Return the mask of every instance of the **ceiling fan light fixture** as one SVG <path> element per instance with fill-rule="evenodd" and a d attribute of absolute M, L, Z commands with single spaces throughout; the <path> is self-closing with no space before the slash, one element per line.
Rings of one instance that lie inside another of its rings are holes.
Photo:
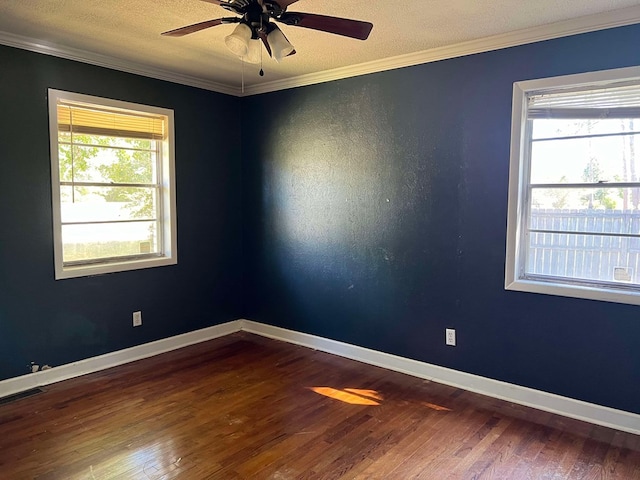
<path fill-rule="evenodd" d="M 261 59 L 261 52 L 262 44 L 259 39 L 250 39 L 248 45 L 248 50 L 246 55 L 243 60 L 249 63 L 256 64 L 260 63 Z"/>
<path fill-rule="evenodd" d="M 288 12 L 286 8 L 299 0 L 203 0 L 219 6 L 236 14 L 241 17 L 223 17 L 193 24 L 164 32 L 162 36 L 179 37 L 223 24 L 238 23 L 231 34 L 225 37 L 225 44 L 234 55 L 249 63 L 262 63 L 262 43 L 270 56 L 279 62 L 286 57 L 296 53 L 294 47 L 274 22 L 294 27 L 300 27 L 361 40 L 367 39 L 373 27 L 373 23 L 345 18 L 301 12 Z"/>
<path fill-rule="evenodd" d="M 252 35 L 251 28 L 244 23 L 239 23 L 232 33 L 225 38 L 225 43 L 228 49 L 234 54 L 239 57 L 243 57 L 247 56 Z"/>
<path fill-rule="evenodd" d="M 273 58 L 279 62 L 293 51 L 294 49 L 293 45 L 289 42 L 279 28 L 276 27 L 268 34 L 267 39 L 272 51 Z"/>

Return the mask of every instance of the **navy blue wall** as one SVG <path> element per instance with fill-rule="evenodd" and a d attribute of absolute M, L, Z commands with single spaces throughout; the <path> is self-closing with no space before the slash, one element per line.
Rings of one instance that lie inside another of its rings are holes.
<path fill-rule="evenodd" d="M 252 136 L 244 139 L 243 157 L 245 200 L 246 284 L 245 316 L 255 320 L 633 412 L 640 413 L 640 307 L 503 290 L 512 86 L 515 81 L 640 64 L 640 25 L 571 37 L 243 99 L 242 122 Z M 444 328 L 457 328 L 458 347 L 444 346 Z"/>
<path fill-rule="evenodd" d="M 210 92 L 5 47 L 0 47 L 0 379 L 26 374 L 30 361 L 55 366 L 238 318 L 241 307 L 241 220 L 239 215 L 241 182 L 239 128 L 240 120 L 239 99 Z M 54 281 L 53 264 L 50 167 L 47 97 L 48 87 L 174 109 L 175 117 L 179 265 L 83 278 Z M 142 310 L 144 326 L 133 329 L 131 317 L 133 310 Z"/>

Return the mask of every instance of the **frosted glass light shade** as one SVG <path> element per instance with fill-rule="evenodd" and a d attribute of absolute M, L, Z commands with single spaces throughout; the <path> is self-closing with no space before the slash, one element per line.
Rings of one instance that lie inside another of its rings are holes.
<path fill-rule="evenodd" d="M 261 41 L 258 39 L 251 39 L 248 43 L 248 50 L 246 55 L 243 59 L 248 63 L 256 64 L 260 63 L 261 57 Z"/>
<path fill-rule="evenodd" d="M 271 48 L 272 54 L 274 59 L 279 62 L 285 57 L 291 53 L 294 49 L 293 45 L 289 42 L 277 26 L 273 31 L 268 34 L 267 40 Z"/>
<path fill-rule="evenodd" d="M 247 55 L 252 34 L 249 26 L 243 23 L 239 23 L 232 33 L 225 38 L 225 44 L 231 52 L 240 57 L 244 57 Z"/>

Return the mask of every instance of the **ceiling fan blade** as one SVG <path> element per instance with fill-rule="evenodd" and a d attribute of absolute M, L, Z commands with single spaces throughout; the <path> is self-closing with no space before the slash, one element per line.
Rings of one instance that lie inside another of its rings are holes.
<path fill-rule="evenodd" d="M 228 3 L 226 2 L 221 2 L 221 0 L 201 0 L 203 1 L 214 4 L 219 5 L 222 3 Z"/>
<path fill-rule="evenodd" d="M 373 27 L 373 23 L 361 21 L 315 14 L 296 12 L 286 12 L 277 19 L 287 25 L 298 26 L 323 31 L 362 40 L 367 39 Z"/>
<path fill-rule="evenodd" d="M 181 27 L 176 29 L 161 33 L 162 36 L 180 37 L 192 33 L 205 29 L 219 25 L 226 22 L 228 19 L 223 18 L 219 18 Z"/>

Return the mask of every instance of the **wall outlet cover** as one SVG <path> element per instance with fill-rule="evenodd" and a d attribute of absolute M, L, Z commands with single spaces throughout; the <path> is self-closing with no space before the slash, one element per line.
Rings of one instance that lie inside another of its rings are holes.
<path fill-rule="evenodd" d="M 456 333 L 455 329 L 451 329 L 447 328 L 446 330 L 445 339 L 446 345 L 455 346 L 456 344 Z"/>

